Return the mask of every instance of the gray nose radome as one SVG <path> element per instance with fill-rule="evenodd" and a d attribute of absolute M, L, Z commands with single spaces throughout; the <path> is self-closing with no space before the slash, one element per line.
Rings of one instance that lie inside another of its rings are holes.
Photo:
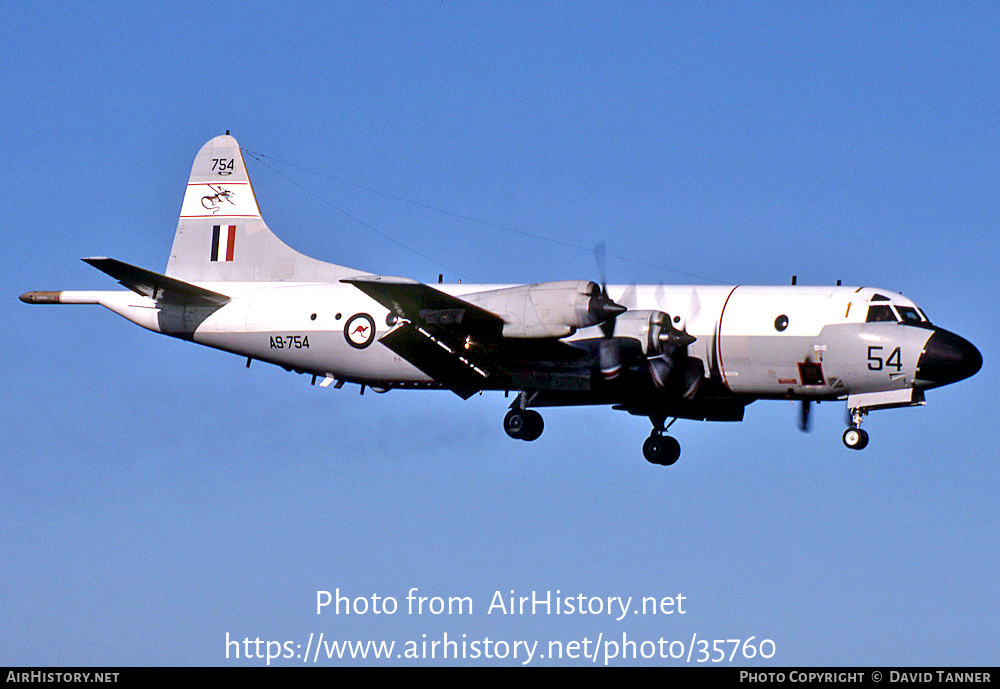
<path fill-rule="evenodd" d="M 928 341 L 918 361 L 916 377 L 919 381 L 925 381 L 935 385 L 944 385 L 970 377 L 980 370 L 983 362 L 981 354 L 976 347 L 962 337 L 942 329 L 936 329 Z"/>

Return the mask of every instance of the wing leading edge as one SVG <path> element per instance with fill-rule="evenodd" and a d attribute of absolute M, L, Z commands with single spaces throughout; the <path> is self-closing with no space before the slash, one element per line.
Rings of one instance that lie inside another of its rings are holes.
<path fill-rule="evenodd" d="M 469 336 L 497 341 L 501 338 L 501 332 L 504 322 L 502 318 L 492 312 L 414 280 L 395 277 L 370 276 L 342 279 L 341 282 L 352 284 L 395 314 L 432 331 L 442 332 L 463 337 Z"/>

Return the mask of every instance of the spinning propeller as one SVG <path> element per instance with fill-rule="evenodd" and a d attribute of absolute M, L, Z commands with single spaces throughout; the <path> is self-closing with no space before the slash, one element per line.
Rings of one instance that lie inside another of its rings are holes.
<path fill-rule="evenodd" d="M 606 268 L 606 246 L 602 241 L 593 248 L 600 275 L 600 291 L 595 294 L 591 300 L 590 310 L 593 315 L 600 318 L 600 328 L 604 336 L 599 345 L 599 363 L 601 372 L 606 380 L 612 380 L 618 377 L 622 369 L 622 360 L 620 344 L 614 337 L 617 316 L 627 311 L 627 307 L 618 304 L 611 300 L 607 291 Z"/>
<path fill-rule="evenodd" d="M 591 297 L 589 309 L 590 313 L 599 324 L 605 337 L 611 337 L 614 331 L 614 327 L 617 316 L 627 311 L 626 307 L 616 303 L 610 299 L 607 291 L 606 268 L 606 248 L 604 243 L 599 243 L 594 247 L 595 259 L 597 263 L 600 275 L 600 283 L 599 290 L 595 290 Z"/>
<path fill-rule="evenodd" d="M 692 335 L 675 327 L 669 315 L 660 311 L 634 311 L 625 318 L 645 320 L 638 333 L 648 333 L 649 338 L 645 346 L 647 367 L 653 383 L 658 389 L 673 388 L 688 398 L 693 397 L 704 374 L 704 365 L 699 359 L 688 356 L 688 346 L 696 340 Z M 593 249 L 601 280 L 600 290 L 592 298 L 592 314 L 604 316 L 599 325 L 603 334 L 598 346 L 599 368 L 606 381 L 617 379 L 623 369 L 622 337 L 615 336 L 618 317 L 636 307 L 637 289 L 633 286 L 621 295 L 621 301 L 628 302 L 628 307 L 616 303 L 609 298 L 606 283 L 606 249 L 604 243 L 599 243 Z M 657 291 L 655 302 L 659 305 L 664 302 L 661 286 Z"/>

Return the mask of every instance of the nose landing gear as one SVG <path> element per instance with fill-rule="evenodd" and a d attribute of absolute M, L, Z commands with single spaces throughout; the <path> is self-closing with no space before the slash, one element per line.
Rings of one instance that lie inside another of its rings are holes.
<path fill-rule="evenodd" d="M 643 454 L 646 460 L 653 464 L 664 466 L 669 466 L 676 462 L 680 455 L 681 450 L 679 442 L 674 438 L 670 436 L 664 436 L 655 431 L 643 442 Z"/>
<path fill-rule="evenodd" d="M 861 422 L 867 411 L 860 408 L 854 408 L 849 410 L 851 421 L 849 428 L 843 433 L 843 442 L 846 447 L 853 450 L 862 450 L 869 444 L 869 437 L 868 433 L 860 428 Z"/>
<path fill-rule="evenodd" d="M 665 417 L 650 417 L 654 427 L 650 435 L 643 443 L 643 454 L 646 460 L 654 465 L 668 466 L 674 464 L 679 458 L 681 451 L 680 443 L 675 438 L 665 435 L 666 431 L 676 418 L 664 427 Z"/>

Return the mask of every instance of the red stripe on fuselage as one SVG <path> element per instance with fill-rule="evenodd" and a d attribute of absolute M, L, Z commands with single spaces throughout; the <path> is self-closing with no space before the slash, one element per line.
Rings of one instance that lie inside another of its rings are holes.
<path fill-rule="evenodd" d="M 723 382 L 727 389 L 731 390 L 726 377 L 721 348 L 722 344 L 722 322 L 729 299 L 739 286 L 737 284 L 730 292 L 727 296 L 719 316 L 716 339 L 716 354 L 720 372 Z"/>

